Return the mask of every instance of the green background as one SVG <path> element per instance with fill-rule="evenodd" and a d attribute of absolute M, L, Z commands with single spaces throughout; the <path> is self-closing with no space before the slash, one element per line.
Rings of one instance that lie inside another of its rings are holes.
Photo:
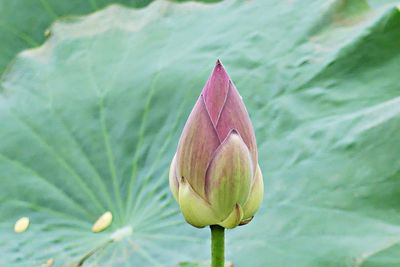
<path fill-rule="evenodd" d="M 209 258 L 209 229 L 198 230 L 186 224 L 168 188 L 168 168 L 185 121 L 217 58 L 221 59 L 241 94 L 254 124 L 259 150 L 259 163 L 264 174 L 265 198 L 261 209 L 250 224 L 227 232 L 227 259 L 240 267 L 288 266 L 309 267 L 400 267 L 400 12 L 397 1 L 333 1 L 275 0 L 227 1 L 211 4 L 156 1 L 143 8 L 135 9 L 120 5 L 111 5 L 97 12 L 91 12 L 108 4 L 98 1 L 0 1 L 0 68 L 2 72 L 0 87 L 0 266 L 39 266 L 51 257 L 57 266 L 75 266 L 81 262 L 85 266 L 176 266 L 180 262 L 202 262 Z M 107 210 L 113 211 L 113 224 L 103 233 L 93 234 L 90 229 L 97 218 Z M 32 222 L 27 232 L 17 235 L 13 230 L 15 220 L 26 215 Z M 149 3 L 119 1 L 127 6 L 142 7 Z M 50 23 L 64 16 L 48 29 Z M 89 14 L 81 17 L 69 15 Z"/>

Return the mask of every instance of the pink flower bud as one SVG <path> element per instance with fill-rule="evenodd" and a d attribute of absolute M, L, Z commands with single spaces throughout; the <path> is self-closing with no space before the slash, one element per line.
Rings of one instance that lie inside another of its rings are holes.
<path fill-rule="evenodd" d="M 203 227 L 209 225 L 218 225 L 228 228 L 233 228 L 240 224 L 246 224 L 251 220 L 261 203 L 263 196 L 263 178 L 258 163 L 257 147 L 253 128 L 247 111 L 242 99 L 219 59 L 192 111 L 183 130 L 176 153 L 171 163 L 169 179 L 171 189 L 187 222 L 196 227 Z"/>

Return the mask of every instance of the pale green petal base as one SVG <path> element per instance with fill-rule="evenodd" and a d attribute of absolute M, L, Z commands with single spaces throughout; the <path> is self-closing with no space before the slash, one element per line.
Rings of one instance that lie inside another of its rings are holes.
<path fill-rule="evenodd" d="M 230 214 L 223 222 L 219 223 L 219 225 L 225 228 L 231 229 L 234 228 L 239 225 L 242 220 L 243 216 L 243 210 L 239 204 L 236 204 L 235 207 Z"/>
<path fill-rule="evenodd" d="M 222 220 L 230 216 L 233 207 L 237 204 L 244 205 L 248 198 L 252 183 L 252 179 L 254 175 L 253 166 L 250 153 L 246 145 L 238 134 L 233 130 L 216 152 L 207 172 L 206 183 L 206 193 L 209 203 L 221 219 Z"/>
<path fill-rule="evenodd" d="M 178 202 L 179 198 L 178 193 L 179 195 L 179 184 L 176 177 L 176 154 L 175 154 L 171 163 L 169 173 L 169 181 L 170 189 L 176 201 Z"/>
<path fill-rule="evenodd" d="M 257 211 L 260 206 L 263 199 L 264 191 L 263 177 L 259 165 L 257 165 L 257 167 L 255 175 L 255 179 L 252 186 L 248 199 L 243 207 L 244 214 L 243 219 L 244 223 L 246 221 L 250 221 L 251 219 Z"/>
<path fill-rule="evenodd" d="M 194 191 L 189 183 L 184 179 L 182 179 L 179 184 L 179 203 L 181 211 L 184 216 L 186 221 L 190 224 L 196 227 L 200 228 L 218 223 L 218 220 L 210 205 Z"/>

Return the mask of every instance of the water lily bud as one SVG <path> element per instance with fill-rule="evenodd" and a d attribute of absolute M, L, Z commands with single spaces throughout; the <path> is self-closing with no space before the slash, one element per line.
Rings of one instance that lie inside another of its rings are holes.
<path fill-rule="evenodd" d="M 247 111 L 240 95 L 219 60 L 218 60 L 214 69 L 194 107 L 185 125 L 174 157 L 171 164 L 169 176 L 170 188 L 187 222 L 196 227 L 204 227 L 210 225 L 219 225 L 226 228 L 232 228 L 250 222 L 260 205 L 263 197 L 263 178 L 258 163 L 257 147 L 253 128 Z"/>

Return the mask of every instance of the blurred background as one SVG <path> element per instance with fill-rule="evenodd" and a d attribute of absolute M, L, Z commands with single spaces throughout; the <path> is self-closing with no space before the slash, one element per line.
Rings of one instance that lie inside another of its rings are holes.
<path fill-rule="evenodd" d="M 226 258 L 238 267 L 399 267 L 400 260 L 400 2 L 379 0 L 260 0 L 204 2 L 73 0 L 0 0 L 0 266 L 206 266 L 209 258 L 209 229 L 196 229 L 186 224 L 169 190 L 168 171 L 183 126 L 217 59 L 221 59 L 246 104 L 256 132 L 260 166 L 264 173 L 265 195 L 262 207 L 251 223 L 227 232 Z M 93 233 L 90 228 L 107 210 L 113 214 L 112 222 L 103 232 Z M 20 217 L 29 217 L 29 228 L 17 234 L 12 227 Z"/>

